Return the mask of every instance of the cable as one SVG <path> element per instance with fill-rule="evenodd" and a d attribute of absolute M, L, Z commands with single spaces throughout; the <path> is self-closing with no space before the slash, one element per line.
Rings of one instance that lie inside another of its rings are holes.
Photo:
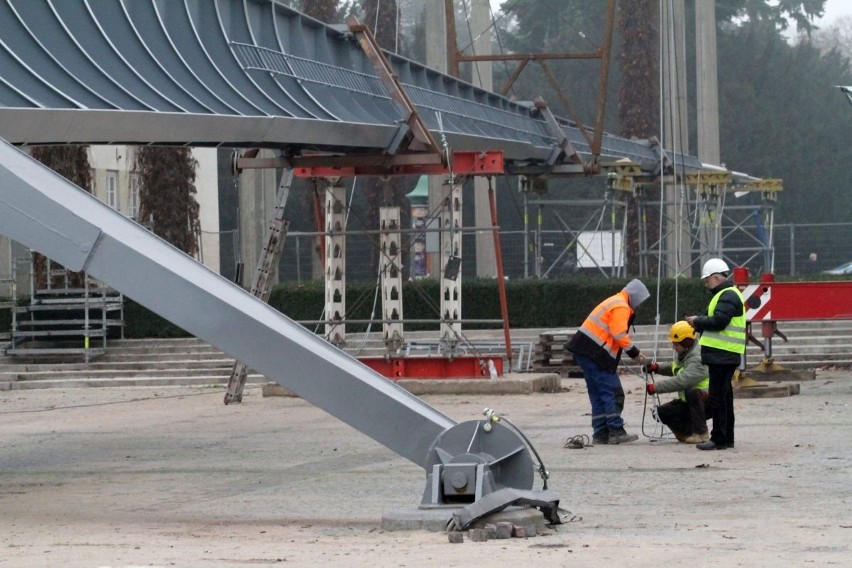
<path fill-rule="evenodd" d="M 667 434 L 667 428 L 660 420 L 658 416 L 658 409 L 660 405 L 659 395 L 655 393 L 654 395 L 649 395 L 646 386 L 645 391 L 645 398 L 643 404 L 643 412 L 641 432 L 648 439 L 650 443 L 657 443 L 670 439 L 670 430 Z M 647 418 L 648 400 L 649 396 L 652 396 L 653 404 L 651 414 L 655 424 L 654 429 L 648 434 L 645 427 Z M 654 384 L 653 375 L 648 374 L 645 377 L 646 384 Z"/>
<path fill-rule="evenodd" d="M 381 281 L 382 267 L 381 263 L 378 263 L 378 270 L 377 279 L 371 312 L 369 319 L 372 320 L 368 323 L 363 335 L 363 339 L 359 347 L 354 351 L 354 356 L 360 355 L 364 348 L 367 342 L 369 334 L 371 331 L 372 325 L 372 321 L 375 317 L 377 303 L 381 286 Z"/>
<path fill-rule="evenodd" d="M 462 1 L 462 4 L 469 36 L 471 40 L 470 46 L 472 50 L 474 56 L 476 56 L 475 41 L 475 37 L 474 39 L 471 27 L 471 18 L 468 13 L 467 6 L 467 2 Z M 479 68 L 479 65 L 475 64 L 474 63 L 473 68 L 477 76 L 479 86 L 483 84 L 483 83 Z M 481 36 L 484 31 L 477 38 Z M 490 25 L 487 29 L 490 29 Z"/>
<path fill-rule="evenodd" d="M 486 408 L 483 413 L 486 418 L 486 431 L 490 430 L 491 423 L 495 423 L 501 421 L 505 422 L 515 433 L 519 435 L 534 455 L 539 464 L 537 470 L 543 481 L 543 490 L 547 490 L 547 481 L 549 478 L 549 474 L 542 459 L 531 442 L 522 431 L 506 418 L 497 414 L 493 409 Z"/>
<path fill-rule="evenodd" d="M 504 11 L 500 18 L 495 19 L 493 10 L 489 2 L 489 9 L 494 30 L 495 38 L 497 42 L 499 51 L 501 56 L 506 55 L 500 38 L 499 29 L 497 25 L 500 19 L 501 19 L 519 4 L 523 0 L 519 0 L 514 5 Z M 507 77 L 511 76 L 509 69 L 508 61 L 503 60 L 503 64 Z M 514 89 L 514 85 L 511 85 L 510 88 L 514 97 L 515 94 Z M 852 101 L 851 97 L 849 101 Z"/>

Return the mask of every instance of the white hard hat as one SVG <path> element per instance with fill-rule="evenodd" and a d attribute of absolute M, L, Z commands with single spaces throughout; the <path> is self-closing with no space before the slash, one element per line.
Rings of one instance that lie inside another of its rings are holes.
<path fill-rule="evenodd" d="M 716 258 L 711 258 L 703 266 L 701 276 L 702 279 L 717 273 L 721 273 L 726 275 L 729 271 L 729 267 L 722 259 Z"/>

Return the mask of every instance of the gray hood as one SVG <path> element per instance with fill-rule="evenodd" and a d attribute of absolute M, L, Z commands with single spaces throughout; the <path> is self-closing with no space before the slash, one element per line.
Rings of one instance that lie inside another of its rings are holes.
<path fill-rule="evenodd" d="M 646 286 L 638 279 L 633 279 L 623 288 L 628 294 L 630 306 L 635 309 L 643 302 L 649 298 L 650 294 Z"/>

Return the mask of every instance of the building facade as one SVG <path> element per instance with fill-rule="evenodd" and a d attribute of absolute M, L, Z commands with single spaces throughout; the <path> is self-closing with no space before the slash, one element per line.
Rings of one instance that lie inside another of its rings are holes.
<path fill-rule="evenodd" d="M 89 146 L 89 162 L 91 167 L 92 191 L 94 196 L 127 217 L 145 225 L 144 220 L 138 219 L 140 202 L 139 197 L 140 178 L 135 169 L 135 146 Z M 217 273 L 220 269 L 217 154 L 214 148 L 193 148 L 192 154 L 198 164 L 195 183 L 201 233 L 199 240 L 199 252 L 195 258 Z M 17 283 L 17 297 L 30 294 L 30 280 L 28 272 L 28 251 L 17 243 L 11 242 L 5 236 L 0 236 L 0 298 L 6 299 L 12 296 L 12 278 Z"/>

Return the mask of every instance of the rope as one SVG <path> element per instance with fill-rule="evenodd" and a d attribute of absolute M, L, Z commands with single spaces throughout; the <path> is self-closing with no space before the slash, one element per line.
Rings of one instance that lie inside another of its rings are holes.
<path fill-rule="evenodd" d="M 658 357 L 661 319 L 661 284 L 664 261 L 663 257 L 665 209 L 665 178 L 661 162 L 660 167 L 660 202 L 658 222 L 658 250 L 655 301 L 656 305 L 653 352 L 651 361 L 656 362 Z M 678 312 L 680 271 L 683 239 L 684 208 L 686 201 L 686 192 L 682 180 L 678 186 L 679 190 L 675 195 L 676 219 L 674 225 L 674 236 L 675 252 L 674 256 L 675 284 L 674 312 Z M 665 5 L 668 9 L 664 11 L 664 3 L 660 3 L 661 32 L 664 28 L 668 29 L 668 42 L 664 42 L 664 33 L 660 34 L 659 43 L 660 53 L 668 52 L 669 58 L 661 57 L 661 61 L 670 61 L 675 57 L 675 73 L 679 72 L 676 63 L 677 47 L 674 41 L 673 7 L 670 0 Z M 656 411 L 660 404 L 658 395 L 652 395 L 653 406 L 651 412 L 655 425 L 651 432 L 646 432 L 648 401 L 649 396 L 646 387 L 642 421 L 642 434 L 650 439 L 651 443 L 657 443 L 671 439 L 671 434 L 659 420 Z M 675 124 L 675 97 L 671 93 L 668 110 L 664 106 L 665 96 L 660 96 L 660 132 L 664 132 L 665 118 L 667 110 L 672 124 Z M 678 137 L 672 136 L 672 166 L 675 183 L 678 183 L 678 162 L 676 156 L 678 149 L 674 147 L 674 142 L 682 143 L 684 138 L 682 134 Z M 666 94 L 665 65 L 661 64 L 659 80 L 660 92 Z M 653 384 L 653 376 L 643 371 L 642 377 L 645 384 Z M 666 136 L 662 136 L 662 145 L 665 149 Z M 669 18 L 663 18 L 666 13 Z M 670 44 L 675 46 L 669 49 Z"/>
<path fill-rule="evenodd" d="M 588 436 L 584 434 L 580 434 L 578 435 L 572 436 L 567 439 L 562 448 L 573 449 L 582 449 L 593 446 Z"/>

